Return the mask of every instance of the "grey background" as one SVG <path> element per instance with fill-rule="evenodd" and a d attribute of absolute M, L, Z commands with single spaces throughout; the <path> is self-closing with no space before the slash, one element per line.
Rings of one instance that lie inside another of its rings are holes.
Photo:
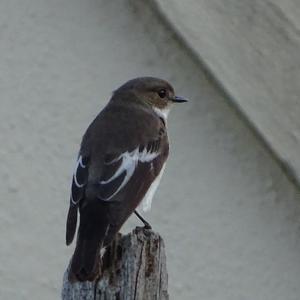
<path fill-rule="evenodd" d="M 163 16 L 168 19 L 172 29 L 176 31 L 185 43 L 210 71 L 227 93 L 232 101 L 247 118 L 280 162 L 297 182 L 300 187 L 300 86 L 300 0 L 227 0 L 225 5 L 224 0 L 154 0 Z"/>
<path fill-rule="evenodd" d="M 0 4 L 0 89 L 1 93 L 0 126 L 1 197 L 0 224 L 0 299 L 59 299 L 62 276 L 74 248 L 64 246 L 65 226 L 71 176 L 81 137 L 88 124 L 105 104 L 112 90 L 130 78 L 145 75 L 162 77 L 172 82 L 177 92 L 191 99 L 189 104 L 174 107 L 168 122 L 171 144 L 171 155 L 151 212 L 145 216 L 166 241 L 171 299 L 263 299 L 299 299 L 300 287 L 299 193 L 240 117 L 229 105 L 217 86 L 208 79 L 199 65 L 147 5 L 137 1 L 57 0 L 2 0 Z M 132 217 L 123 230 L 128 231 L 140 222 Z"/>

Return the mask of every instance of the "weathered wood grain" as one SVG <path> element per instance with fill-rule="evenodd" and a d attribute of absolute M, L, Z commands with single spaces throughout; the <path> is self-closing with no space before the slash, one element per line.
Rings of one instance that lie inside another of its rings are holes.
<path fill-rule="evenodd" d="M 168 300 L 169 298 L 167 290 L 168 282 L 166 263 L 165 247 L 162 238 L 155 232 L 141 228 L 137 228 L 129 234 L 124 236 L 118 235 L 114 242 L 107 251 L 103 259 L 103 274 L 98 283 L 84 282 L 69 283 L 68 278 L 68 268 L 65 273 L 63 281 L 62 298 L 64 300 L 127 300 Z"/>

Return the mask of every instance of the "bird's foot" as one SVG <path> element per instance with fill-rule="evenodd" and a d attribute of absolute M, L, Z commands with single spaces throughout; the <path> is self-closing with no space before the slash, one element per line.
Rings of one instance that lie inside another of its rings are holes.
<path fill-rule="evenodd" d="M 134 212 L 139 219 L 143 222 L 144 226 L 143 228 L 142 226 L 143 229 L 150 230 L 152 229 L 152 227 L 139 213 L 135 210 Z"/>
<path fill-rule="evenodd" d="M 144 227 L 143 228 L 147 230 L 151 230 L 152 229 L 151 225 L 147 222 L 145 224 L 144 222 Z"/>

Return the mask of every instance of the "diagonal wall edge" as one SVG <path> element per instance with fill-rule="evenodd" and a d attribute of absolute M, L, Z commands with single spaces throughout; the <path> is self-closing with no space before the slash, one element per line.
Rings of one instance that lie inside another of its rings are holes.
<path fill-rule="evenodd" d="M 300 36 L 297 25 L 287 18 L 283 11 L 272 3 L 253 1 L 248 7 L 236 4 L 232 1 L 224 11 L 220 11 L 222 7 L 219 0 L 210 1 L 190 1 L 188 5 L 176 0 L 153 0 L 149 2 L 153 10 L 157 13 L 168 28 L 173 31 L 175 35 L 207 73 L 208 77 L 219 87 L 229 101 L 231 105 L 254 132 L 259 140 L 265 145 L 270 154 L 296 186 L 300 188 L 300 126 L 300 96 L 300 88 L 297 83 L 300 78 L 300 70 L 297 66 L 300 58 L 297 54 L 300 49 Z M 243 28 L 239 32 L 235 31 L 239 24 L 242 18 L 248 19 L 246 26 L 255 27 L 249 30 L 254 32 L 245 37 L 241 35 Z M 232 45 L 243 43 L 244 53 L 236 60 L 234 51 L 230 53 Z M 228 26 L 231 34 L 225 43 L 219 36 L 223 34 L 220 25 Z M 268 70 L 261 60 L 269 60 L 265 62 L 270 64 L 278 57 L 278 65 L 272 65 Z M 277 53 L 281 46 L 289 47 L 282 53 Z M 247 73 L 247 64 L 257 66 Z M 222 46 L 221 51 L 226 53 L 219 56 L 220 52 L 212 50 Z M 255 40 L 252 35 L 258 34 L 258 44 L 253 44 Z M 287 75 L 284 70 L 293 73 Z M 292 75 L 294 80 L 288 80 Z M 275 54 L 267 52 L 277 51 Z M 196 18 L 203 16 L 202 20 Z M 270 36 L 267 41 L 265 36 Z M 289 56 L 288 61 L 285 56 Z M 284 84 L 288 82 L 288 87 Z M 207 18 L 203 17 L 206 13 Z M 194 24 L 195 28 L 191 29 Z"/>

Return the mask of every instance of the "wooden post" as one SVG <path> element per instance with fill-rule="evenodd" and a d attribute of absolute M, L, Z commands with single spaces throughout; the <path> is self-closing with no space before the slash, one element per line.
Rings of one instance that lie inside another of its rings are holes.
<path fill-rule="evenodd" d="M 63 281 L 62 300 L 155 300 L 168 300 L 169 298 L 167 290 L 168 280 L 166 265 L 166 259 L 164 242 L 160 236 L 152 231 L 138 227 L 129 234 L 124 236 L 119 235 L 107 250 L 103 260 L 103 275 L 96 285 L 94 282 L 82 282 L 70 283 L 68 280 L 68 268 L 65 273 Z"/>

